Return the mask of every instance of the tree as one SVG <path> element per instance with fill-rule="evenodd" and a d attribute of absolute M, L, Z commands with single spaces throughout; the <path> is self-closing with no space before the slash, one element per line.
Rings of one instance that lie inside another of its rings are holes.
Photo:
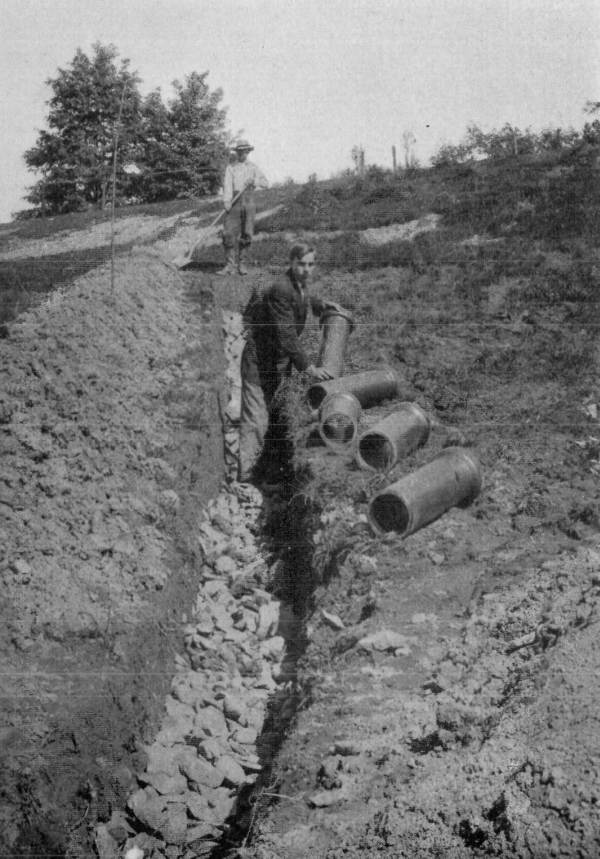
<path fill-rule="evenodd" d="M 183 83 L 174 81 L 175 97 L 165 106 L 159 89 L 142 99 L 138 89 L 139 77 L 129 70 L 129 60 L 118 61 L 117 48 L 96 43 L 90 59 L 79 49 L 71 64 L 47 82 L 54 93 L 49 101 L 48 129 L 40 132 L 36 145 L 25 153 L 25 160 L 30 169 L 41 172 L 41 177 L 26 196 L 40 214 L 54 214 L 78 210 L 90 205 L 105 206 L 111 180 L 117 140 L 117 202 L 132 200 L 146 202 L 214 193 L 219 187 L 230 140 L 225 127 L 226 112 L 220 105 L 223 95 L 220 89 L 211 92 L 206 82 L 207 73 L 192 72 Z"/>
<path fill-rule="evenodd" d="M 148 202 L 153 202 L 174 197 L 172 186 L 172 174 L 178 169 L 178 165 L 172 153 L 172 129 L 169 111 L 163 102 L 159 89 L 153 91 L 143 100 L 141 108 L 140 133 L 134 160 L 139 171 L 130 188 L 132 197 Z"/>
<path fill-rule="evenodd" d="M 169 115 L 171 130 L 171 155 L 175 169 L 173 173 L 171 196 L 200 196 L 217 191 L 221 183 L 222 172 L 227 162 L 231 140 L 225 129 L 226 111 L 219 106 L 223 96 L 221 88 L 211 92 L 206 82 L 207 73 L 191 72 L 182 84 L 177 80 L 172 83 L 177 95 L 169 104 Z"/>
<path fill-rule="evenodd" d="M 225 126 L 226 110 L 219 107 L 223 96 L 221 89 L 211 92 L 206 82 L 208 72 L 201 74 L 193 71 L 183 82 L 173 81 L 175 95 L 165 107 L 159 90 L 150 93 L 143 102 L 141 110 L 141 132 L 136 161 L 142 172 L 133 183 L 135 197 L 148 202 L 184 197 L 201 196 L 216 192 L 221 184 L 221 178 L 228 156 L 230 137 Z"/>
<path fill-rule="evenodd" d="M 89 204 L 105 205 L 111 176 L 116 124 L 121 106 L 118 163 L 123 164 L 134 152 L 139 131 L 140 111 L 139 77 L 129 70 L 129 60 L 123 60 L 117 65 L 117 50 L 113 45 L 105 46 L 95 43 L 91 59 L 79 49 L 69 67 L 59 69 L 56 77 L 47 81 L 53 92 L 49 101 L 48 130 L 41 131 L 36 145 L 26 152 L 24 157 L 29 169 L 41 171 L 42 177 L 30 190 L 27 199 L 39 208 L 44 215 L 78 210 Z M 121 171 L 121 185 L 130 181 Z"/>
<path fill-rule="evenodd" d="M 596 146 L 600 145 L 600 120 L 596 118 L 585 123 L 582 134 L 583 142 L 589 145 Z M 600 111 L 600 101 L 588 101 L 584 107 L 584 112 L 592 117 Z"/>
<path fill-rule="evenodd" d="M 458 145 L 444 144 L 432 159 L 433 166 L 462 163 L 475 159 L 502 159 L 510 156 L 539 155 L 550 152 L 554 153 L 571 148 L 581 139 L 581 134 L 571 129 L 547 128 L 536 134 L 529 129 L 522 130 L 507 123 L 502 128 L 493 130 L 487 133 L 474 124 L 469 126 L 463 139 Z M 592 123 L 588 123 L 583 130 L 588 129 L 593 133 Z"/>

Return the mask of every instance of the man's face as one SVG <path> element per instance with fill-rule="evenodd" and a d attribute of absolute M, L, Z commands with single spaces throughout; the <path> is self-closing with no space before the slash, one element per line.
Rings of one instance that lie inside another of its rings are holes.
<path fill-rule="evenodd" d="M 292 260 L 291 265 L 292 271 L 297 282 L 304 286 L 309 282 L 313 273 L 315 265 L 315 252 L 311 252 L 304 255 L 303 257 Z"/>
<path fill-rule="evenodd" d="M 248 150 L 236 150 L 238 161 L 243 162 L 247 159 L 248 155 Z"/>

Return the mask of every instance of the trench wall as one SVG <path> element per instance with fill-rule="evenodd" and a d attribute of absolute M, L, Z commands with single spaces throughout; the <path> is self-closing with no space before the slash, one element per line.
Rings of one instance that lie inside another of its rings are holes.
<path fill-rule="evenodd" d="M 3 466 L 0 482 L 0 576 L 4 600 L 0 613 L 0 651 L 5 684 L 0 702 L 2 750 L 0 832 L 0 854 L 31 850 L 43 855 L 91 856 L 95 821 L 110 818 L 112 808 L 124 803 L 144 756 L 139 743 L 154 734 L 172 673 L 183 607 L 195 597 L 200 548 L 188 539 L 198 522 L 199 512 L 218 487 L 223 467 L 223 444 L 218 395 L 223 370 L 220 330 L 201 276 L 188 284 L 155 254 L 135 251 L 117 261 L 114 290 L 105 266 L 52 295 L 9 326 L 7 337 L 0 342 L 2 357 L 0 426 Z"/>

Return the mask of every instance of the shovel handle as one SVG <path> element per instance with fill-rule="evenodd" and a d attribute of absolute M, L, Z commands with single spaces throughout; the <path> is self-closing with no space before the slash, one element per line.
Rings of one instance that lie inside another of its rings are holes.
<path fill-rule="evenodd" d="M 201 241 L 198 241 L 181 257 L 176 258 L 173 262 L 178 268 L 182 267 L 187 264 L 190 260 L 196 247 L 198 247 Z M 206 232 L 218 224 L 225 214 L 225 210 L 223 208 L 208 226 L 203 230 Z M 239 199 L 246 189 L 242 189 L 233 196 L 232 201 L 232 205 Z"/>
<path fill-rule="evenodd" d="M 217 225 L 226 212 L 223 208 L 219 213 L 209 225 L 210 228 Z M 232 199 L 231 204 L 232 205 L 241 197 L 245 189 L 242 189 L 235 194 Z"/>

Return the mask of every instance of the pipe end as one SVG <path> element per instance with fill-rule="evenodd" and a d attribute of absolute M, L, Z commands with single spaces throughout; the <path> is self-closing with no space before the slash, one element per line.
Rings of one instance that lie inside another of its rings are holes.
<path fill-rule="evenodd" d="M 326 388 L 324 388 L 322 384 L 318 383 L 312 385 L 308 388 L 307 395 L 308 404 L 313 411 L 318 410 L 328 393 Z"/>
<path fill-rule="evenodd" d="M 375 496 L 370 503 L 367 515 L 370 525 L 378 535 L 394 532 L 403 537 L 409 533 L 410 525 L 410 513 L 404 501 L 396 494 L 383 491 Z"/>
<path fill-rule="evenodd" d="M 394 465 L 395 461 L 395 455 L 393 446 L 391 442 L 385 435 L 375 432 L 368 432 L 363 434 L 359 440 L 357 454 L 357 461 L 360 468 L 376 471 L 386 471 Z"/>

